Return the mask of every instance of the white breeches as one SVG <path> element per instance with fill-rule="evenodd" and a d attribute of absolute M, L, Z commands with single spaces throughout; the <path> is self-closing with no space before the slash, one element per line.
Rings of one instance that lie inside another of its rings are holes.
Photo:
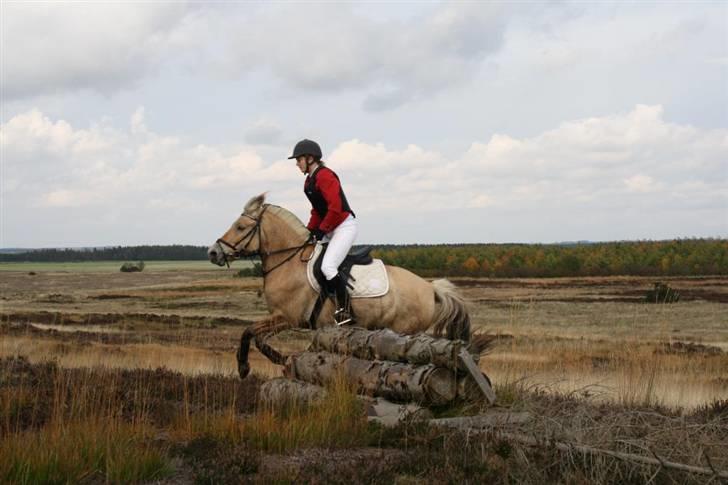
<path fill-rule="evenodd" d="M 326 235 L 323 241 L 329 241 L 327 250 L 322 261 L 321 269 L 327 280 L 333 279 L 337 274 L 339 265 L 343 262 L 354 242 L 358 232 L 358 224 L 355 218 L 351 214 L 344 221 L 331 232 Z"/>

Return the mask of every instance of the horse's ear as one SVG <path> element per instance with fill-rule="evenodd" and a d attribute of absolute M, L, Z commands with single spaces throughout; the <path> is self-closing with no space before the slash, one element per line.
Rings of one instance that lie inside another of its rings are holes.
<path fill-rule="evenodd" d="M 265 192 L 250 199 L 246 204 L 244 210 L 245 213 L 253 213 L 261 208 L 265 201 L 266 194 Z"/>

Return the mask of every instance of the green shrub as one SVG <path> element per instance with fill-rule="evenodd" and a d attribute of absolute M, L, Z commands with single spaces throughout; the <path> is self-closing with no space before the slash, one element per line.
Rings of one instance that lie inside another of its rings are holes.
<path fill-rule="evenodd" d="M 261 263 L 255 262 L 252 267 L 244 268 L 235 273 L 235 277 L 263 277 L 263 271 Z"/>
<path fill-rule="evenodd" d="M 120 271 L 123 272 L 139 272 L 143 271 L 145 267 L 145 263 L 142 261 L 140 261 L 136 263 L 126 262 L 121 266 Z"/>
<path fill-rule="evenodd" d="M 661 282 L 656 282 L 653 289 L 648 291 L 644 299 L 649 303 L 673 303 L 679 301 L 680 293 Z"/>

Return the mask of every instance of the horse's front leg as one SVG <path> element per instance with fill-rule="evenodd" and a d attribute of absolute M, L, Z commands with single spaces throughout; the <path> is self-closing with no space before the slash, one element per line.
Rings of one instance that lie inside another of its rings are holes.
<path fill-rule="evenodd" d="M 260 352 L 268 358 L 272 363 L 279 365 L 284 365 L 286 360 L 287 356 L 281 353 L 268 344 L 268 339 L 279 333 L 279 332 L 292 327 L 286 320 L 279 316 L 278 319 L 258 331 L 255 332 L 255 343 Z"/>
<path fill-rule="evenodd" d="M 279 315 L 273 315 L 245 329 L 241 336 L 240 345 L 236 355 L 237 357 L 239 375 L 242 380 L 250 373 L 249 356 L 250 344 L 251 340 L 255 339 L 256 345 L 266 357 L 277 364 L 281 364 L 285 362 L 285 357 L 267 344 L 265 341 L 268 337 L 289 326 Z"/>
<path fill-rule="evenodd" d="M 241 337 L 239 348 L 236 354 L 238 366 L 239 375 L 241 379 L 245 379 L 250 371 L 249 359 L 248 358 L 251 340 L 254 336 L 252 327 L 246 328 Z"/>

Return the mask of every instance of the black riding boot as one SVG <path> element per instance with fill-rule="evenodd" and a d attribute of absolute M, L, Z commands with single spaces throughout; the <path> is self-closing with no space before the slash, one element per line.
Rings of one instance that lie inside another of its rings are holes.
<path fill-rule="evenodd" d="M 353 321 L 353 315 L 351 314 L 349 298 L 346 282 L 338 275 L 331 280 L 327 280 L 328 292 L 335 304 L 336 309 L 334 315 L 335 323 L 340 326 L 354 322 Z"/>

